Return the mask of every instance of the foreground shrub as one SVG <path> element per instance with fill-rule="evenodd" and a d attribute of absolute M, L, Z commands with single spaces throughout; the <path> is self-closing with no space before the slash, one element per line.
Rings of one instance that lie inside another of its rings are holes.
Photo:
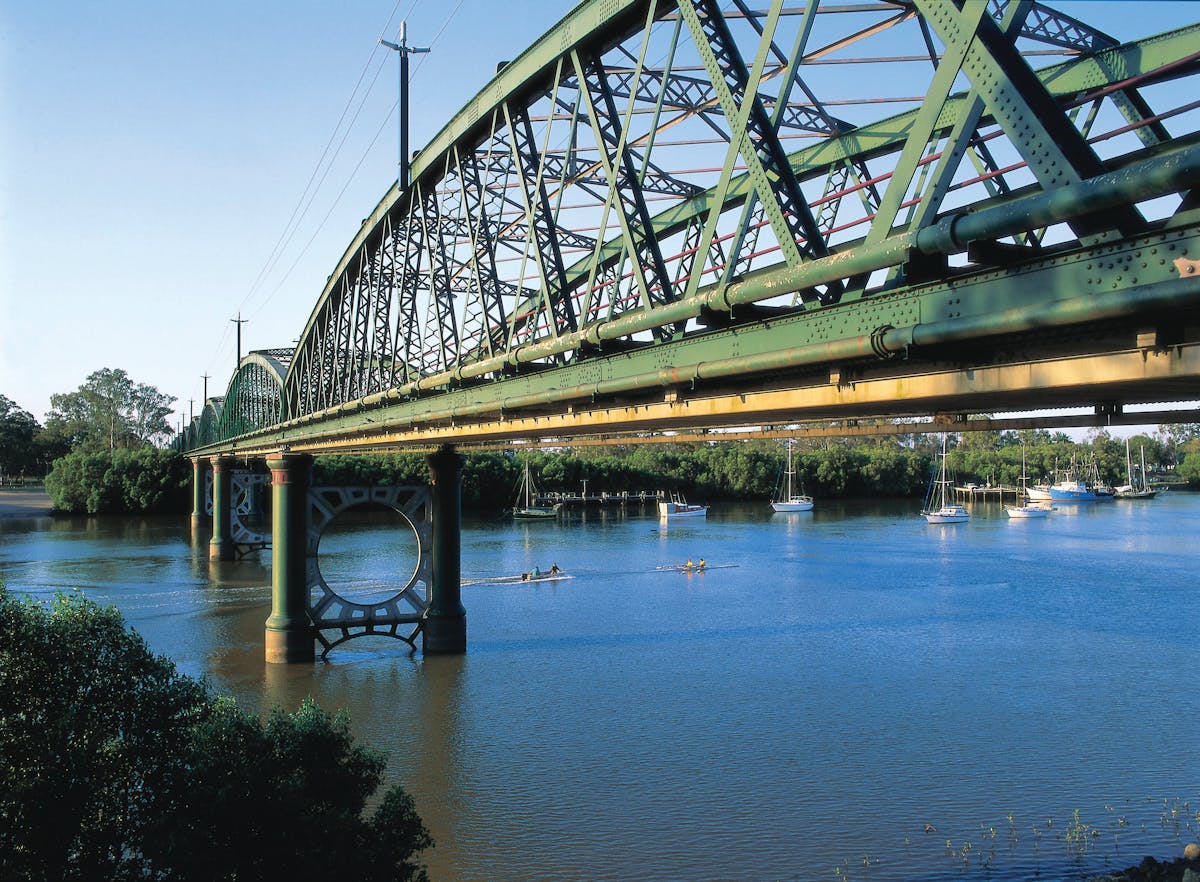
<path fill-rule="evenodd" d="M 426 874 L 415 855 L 433 844 L 406 791 L 392 786 L 369 815 L 365 805 L 381 782 L 385 759 L 381 753 L 354 744 L 345 712 L 329 715 L 309 699 L 293 714 L 276 709 L 265 722 L 240 710 L 231 699 L 215 697 L 204 682 L 179 674 L 169 659 L 151 654 L 140 635 L 126 627 L 120 613 L 72 594 L 41 603 L 13 598 L 0 586 L 0 878 L 31 880 L 243 880 L 349 878 L 360 880 L 425 880 Z"/>

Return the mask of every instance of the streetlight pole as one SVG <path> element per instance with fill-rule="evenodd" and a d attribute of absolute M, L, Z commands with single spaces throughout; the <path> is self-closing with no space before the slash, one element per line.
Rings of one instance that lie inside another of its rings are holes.
<path fill-rule="evenodd" d="M 415 53 L 428 53 L 430 48 L 409 47 L 406 38 L 406 22 L 402 22 L 400 28 L 399 44 L 380 39 L 379 43 L 399 54 L 399 100 L 398 104 L 399 138 L 398 186 L 402 190 L 407 189 L 409 182 L 408 119 L 408 77 L 409 55 Z"/>
<path fill-rule="evenodd" d="M 203 392 L 203 406 L 206 406 L 208 398 L 207 391 L 207 382 L 211 375 L 204 374 L 202 377 L 204 383 Z"/>

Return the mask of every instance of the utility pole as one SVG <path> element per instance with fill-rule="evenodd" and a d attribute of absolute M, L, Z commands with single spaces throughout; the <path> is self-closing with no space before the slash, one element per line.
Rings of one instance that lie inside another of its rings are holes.
<path fill-rule="evenodd" d="M 428 53 L 431 49 L 427 47 L 421 48 L 408 46 L 406 38 L 406 22 L 402 22 L 400 27 L 399 44 L 380 39 L 379 43 L 399 54 L 399 99 L 398 103 L 399 139 L 398 186 L 402 190 L 407 189 L 409 182 L 408 119 L 408 55 L 415 53 Z"/>
<path fill-rule="evenodd" d="M 194 420 L 194 399 L 189 399 L 189 422 Z"/>
<path fill-rule="evenodd" d="M 242 357 L 241 338 L 241 325 L 249 321 L 241 319 L 239 311 L 236 319 L 229 320 L 237 325 L 237 361 L 235 367 L 235 371 L 239 365 Z"/>
<path fill-rule="evenodd" d="M 204 382 L 203 393 L 203 401 L 206 406 L 208 398 L 207 391 L 207 382 L 211 375 L 203 374 L 202 378 Z"/>

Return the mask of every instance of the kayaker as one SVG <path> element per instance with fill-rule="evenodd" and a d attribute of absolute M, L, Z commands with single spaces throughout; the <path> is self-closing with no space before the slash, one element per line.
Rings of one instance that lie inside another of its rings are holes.
<path fill-rule="evenodd" d="M 541 576 L 541 572 L 539 567 L 535 565 L 532 570 L 531 576 L 535 578 Z"/>
<path fill-rule="evenodd" d="M 706 566 L 706 562 L 704 558 L 699 559 L 698 568 L 702 569 Z"/>
<path fill-rule="evenodd" d="M 550 568 L 550 574 L 558 574 L 562 572 L 555 561 Z"/>
<path fill-rule="evenodd" d="M 684 566 L 685 569 L 691 569 L 695 567 L 693 561 L 689 556 L 689 558 Z"/>

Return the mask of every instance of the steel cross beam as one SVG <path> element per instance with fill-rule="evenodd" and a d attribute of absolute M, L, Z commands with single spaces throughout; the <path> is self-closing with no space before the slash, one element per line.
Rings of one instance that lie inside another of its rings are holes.
<path fill-rule="evenodd" d="M 652 235 L 651 217 L 641 191 L 638 187 L 613 185 L 610 200 L 619 204 L 618 218 L 623 231 L 625 247 L 632 259 L 632 270 L 641 295 L 642 304 L 648 307 L 675 299 L 662 253 Z M 624 131 L 628 127 L 629 117 L 619 121 L 614 96 L 609 89 L 605 69 L 599 58 L 592 58 L 586 64 L 575 55 L 578 79 L 584 86 L 580 93 L 587 113 L 592 121 L 598 143 L 603 145 L 602 159 L 607 179 L 616 183 L 622 175 L 627 183 L 637 180 L 637 173 Z"/>
<path fill-rule="evenodd" d="M 738 150 L 748 166 L 759 199 L 763 202 L 777 236 L 789 259 L 797 262 L 805 257 L 822 256 L 828 252 L 825 243 L 773 126 L 756 92 L 749 92 L 748 85 L 757 78 L 746 67 L 735 41 L 714 0 L 684 0 L 679 9 L 695 40 L 702 59 L 712 78 L 726 116 L 744 125 Z M 761 50 L 754 71 L 761 71 L 764 60 Z"/>
<path fill-rule="evenodd" d="M 512 113 L 506 106 L 506 120 L 513 150 L 518 159 L 521 175 L 520 191 L 525 201 L 525 209 L 528 226 L 532 231 L 539 272 L 545 294 L 545 307 L 552 319 L 554 331 L 558 333 L 574 331 L 577 327 L 573 304 L 566 285 L 565 271 L 552 210 L 542 174 L 542 168 L 532 126 L 527 112 Z"/>

